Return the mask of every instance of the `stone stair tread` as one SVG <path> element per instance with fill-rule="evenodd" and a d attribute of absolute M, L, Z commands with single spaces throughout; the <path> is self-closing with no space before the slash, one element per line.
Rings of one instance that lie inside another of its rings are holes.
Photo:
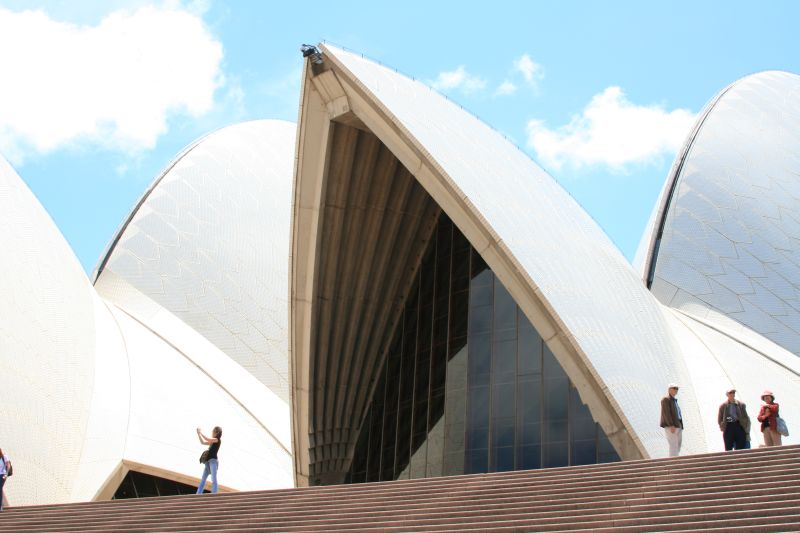
<path fill-rule="evenodd" d="M 661 490 L 680 492 L 714 484 L 733 479 L 740 485 L 754 486 L 754 479 L 769 478 L 770 482 L 779 486 L 782 481 L 794 481 L 800 473 L 800 461 L 788 469 L 784 468 L 777 474 L 755 469 L 753 473 L 758 474 L 759 478 L 740 479 L 741 475 L 751 472 L 744 470 L 728 474 L 707 474 L 699 481 L 690 486 L 675 483 L 676 479 L 669 476 L 661 476 L 645 481 L 633 479 L 625 483 L 618 483 L 608 487 L 607 493 L 622 492 L 636 488 L 638 492 L 646 493 L 652 484 Z M 199 507 L 207 505 L 208 501 L 201 501 L 195 495 L 187 496 L 178 496 L 135 499 L 110 502 L 96 502 L 95 507 L 77 507 L 82 504 L 68 504 L 57 507 L 34 507 L 8 508 L 9 513 L 34 513 L 40 516 L 49 512 L 57 512 L 61 516 L 68 508 L 78 512 L 85 512 L 91 509 L 104 509 L 110 504 L 129 507 L 134 509 L 147 503 L 164 506 Z M 521 482 L 511 486 L 499 486 L 495 484 L 487 488 L 485 484 L 474 486 L 477 490 L 468 490 L 469 487 L 450 487 L 446 490 L 433 491 L 429 496 L 434 498 L 468 494 L 478 498 L 483 491 L 495 494 L 523 489 L 526 493 L 540 496 L 546 494 L 557 495 L 568 491 L 573 497 L 585 491 L 568 490 L 564 487 L 535 491 L 536 486 Z M 278 507 L 283 503 L 303 504 L 305 500 L 288 498 L 276 500 L 269 491 L 258 493 L 249 493 L 246 498 L 237 493 L 213 496 L 216 498 L 224 498 L 232 504 L 238 500 Z M 384 494 L 379 492 L 361 496 L 358 501 L 373 504 L 383 500 L 396 501 L 396 496 L 407 498 L 414 496 L 406 492 Z M 595 487 L 604 483 L 584 482 L 580 485 L 596 496 L 598 492 Z M 333 506 L 341 505 L 338 501 L 326 498 L 322 505 Z M 663 485 L 678 487 L 662 489 Z M 344 501 L 352 501 L 352 498 L 344 498 Z M 208 494 L 201 498 L 210 498 Z"/>
<path fill-rule="evenodd" d="M 746 497 L 745 503 L 731 503 L 727 494 L 722 494 L 719 498 L 686 502 L 642 500 L 615 500 L 613 506 L 600 505 L 593 508 L 571 502 L 566 503 L 548 502 L 544 505 L 530 497 L 514 505 L 503 503 L 482 506 L 466 510 L 463 501 L 452 501 L 449 506 L 439 508 L 434 511 L 425 511 L 429 516 L 487 514 L 503 515 L 515 512 L 545 518 L 549 515 L 564 517 L 579 515 L 595 515 L 651 512 L 656 513 L 671 511 L 677 505 L 688 511 L 697 512 L 708 509 L 721 509 L 731 506 L 748 507 L 756 507 L 767 501 L 774 507 L 797 505 L 800 495 L 796 492 L 786 495 L 775 494 Z M 380 521 L 385 515 L 394 516 L 398 513 L 409 515 L 422 513 L 426 508 L 417 506 L 412 503 L 407 503 L 404 509 L 380 509 L 364 511 L 363 509 L 341 510 L 334 515 L 340 519 L 361 518 L 365 519 L 370 517 L 375 521 Z M 249 516 L 270 518 L 272 523 L 290 523 L 304 516 L 290 513 L 278 514 L 259 508 L 250 510 Z M 215 507 L 199 513 L 195 511 L 185 514 L 192 519 L 202 519 L 208 526 L 219 520 L 230 520 L 219 516 L 219 510 Z M 19 525 L 69 524 L 74 518 L 63 517 L 57 520 L 19 520 Z M 162 520 L 158 510 L 148 510 L 138 514 L 136 520 L 140 523 Z M 314 514 L 311 510 L 305 524 L 320 520 L 331 520 L 326 515 Z M 224 506 L 225 514 L 232 514 L 241 509 Z M 109 513 L 108 518 L 119 522 L 118 515 Z M 84 519 L 102 517 L 77 515 Z"/>
<path fill-rule="evenodd" d="M 338 531 L 394 532 L 405 531 L 737 531 L 800 531 L 800 444 L 785 447 L 549 469 L 409 480 L 328 487 L 312 487 L 198 496 L 191 495 L 11 508 L 0 514 L 0 532 L 145 531 Z"/>

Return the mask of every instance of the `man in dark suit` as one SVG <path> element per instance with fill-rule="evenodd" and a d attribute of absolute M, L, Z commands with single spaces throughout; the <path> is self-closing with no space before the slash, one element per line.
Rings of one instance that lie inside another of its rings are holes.
<path fill-rule="evenodd" d="M 727 396 L 727 400 L 720 405 L 718 412 L 718 423 L 723 436 L 726 451 L 734 449 L 742 449 L 746 448 L 751 425 L 749 417 L 746 411 L 746 404 L 735 399 L 736 390 L 732 388 L 726 392 Z"/>
<path fill-rule="evenodd" d="M 669 456 L 674 457 L 679 455 L 682 442 L 682 435 L 683 427 L 682 414 L 676 396 L 680 387 L 676 384 L 672 383 L 668 385 L 668 393 L 661 401 L 661 409 L 660 426 L 665 429 L 665 433 L 669 448 Z"/>

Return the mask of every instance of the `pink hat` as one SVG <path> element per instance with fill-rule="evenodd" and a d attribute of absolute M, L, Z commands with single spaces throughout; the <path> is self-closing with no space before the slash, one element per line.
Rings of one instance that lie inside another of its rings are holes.
<path fill-rule="evenodd" d="M 771 390 L 766 390 L 762 393 L 761 398 L 763 400 L 765 396 L 769 396 L 771 397 L 773 402 L 775 401 L 775 397 Z"/>

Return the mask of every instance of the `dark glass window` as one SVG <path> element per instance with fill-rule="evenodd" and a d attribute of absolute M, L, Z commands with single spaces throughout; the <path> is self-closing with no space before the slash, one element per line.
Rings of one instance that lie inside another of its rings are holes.
<path fill-rule="evenodd" d="M 382 438 L 385 394 L 386 374 L 386 367 L 385 364 L 374 393 L 372 403 L 366 420 L 369 421 L 369 437 L 368 450 L 365 452 L 361 449 L 357 447 L 357 451 L 356 455 L 368 454 L 367 464 L 366 481 L 370 482 L 379 481 L 381 469 Z"/>
<path fill-rule="evenodd" d="M 366 482 L 366 471 L 368 456 L 368 454 L 357 454 L 353 459 L 350 475 L 351 483 Z M 359 439 L 357 443 L 357 449 L 366 449 L 369 442 L 369 425 L 360 431 Z"/>
<path fill-rule="evenodd" d="M 133 471 L 129 471 L 120 484 L 112 499 L 121 499 L 188 494 L 195 494 L 197 487 L 156 476 Z"/>
<path fill-rule="evenodd" d="M 430 241 L 396 327 L 371 404 L 364 417 L 347 480 L 351 482 L 526 469 L 619 461 L 617 454 L 549 348 L 491 269 L 452 222 L 442 213 Z"/>
<path fill-rule="evenodd" d="M 397 418 L 400 362 L 402 351 L 402 327 L 395 333 L 395 339 L 388 353 L 386 362 L 387 370 L 385 382 L 385 410 L 383 419 L 381 472 L 380 481 L 394 480 L 395 453 L 397 429 Z"/>

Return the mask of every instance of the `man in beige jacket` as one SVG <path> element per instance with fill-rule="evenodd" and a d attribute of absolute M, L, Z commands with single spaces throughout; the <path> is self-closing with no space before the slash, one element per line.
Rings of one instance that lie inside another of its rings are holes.
<path fill-rule="evenodd" d="M 669 448 L 669 456 L 674 457 L 679 455 L 682 442 L 682 435 L 683 427 L 682 414 L 676 396 L 680 387 L 674 383 L 668 384 L 668 393 L 661 401 L 661 409 L 660 426 L 665 429 L 665 433 Z"/>

